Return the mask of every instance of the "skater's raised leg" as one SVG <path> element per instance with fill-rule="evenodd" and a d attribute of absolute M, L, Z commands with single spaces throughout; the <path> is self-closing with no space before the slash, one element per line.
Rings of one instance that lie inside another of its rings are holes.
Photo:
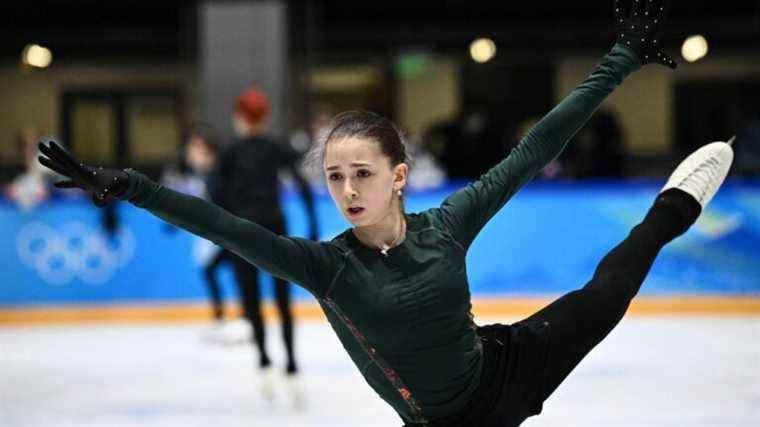
<path fill-rule="evenodd" d="M 732 147 L 723 142 L 716 142 L 707 145 L 694 152 L 681 163 L 672 174 L 642 222 L 633 228 L 628 236 L 602 259 L 591 281 L 582 288 L 565 295 L 526 320 L 547 322 L 551 329 L 544 389 L 542 399 L 546 399 L 585 356 L 597 344 L 611 331 L 624 315 L 631 301 L 638 291 L 661 248 L 688 229 L 696 220 L 702 210 L 713 197 L 724 180 L 730 168 L 733 157 Z"/>

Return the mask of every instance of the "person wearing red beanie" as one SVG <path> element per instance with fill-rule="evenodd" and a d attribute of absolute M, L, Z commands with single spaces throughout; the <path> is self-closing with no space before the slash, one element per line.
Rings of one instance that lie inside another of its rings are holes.
<path fill-rule="evenodd" d="M 285 219 L 280 205 L 278 173 L 282 170 L 288 170 L 294 178 L 303 199 L 310 230 L 310 238 L 317 239 L 317 223 L 312 194 L 309 185 L 300 172 L 298 166 L 301 156 L 287 144 L 267 134 L 267 127 L 270 116 L 270 102 L 265 93 L 255 87 L 243 91 L 235 100 L 232 123 L 236 136 L 235 140 L 223 148 L 209 182 L 209 193 L 213 201 L 232 213 L 262 226 L 278 234 L 286 233 Z M 244 315 L 253 327 L 252 340 L 259 352 L 259 366 L 268 378 L 271 374 L 271 362 L 265 347 L 265 330 L 261 310 L 258 268 L 238 256 L 233 254 L 232 260 Z M 298 371 L 293 348 L 293 319 L 290 307 L 290 284 L 276 277 L 274 294 L 281 319 L 283 337 L 287 354 L 286 372 L 291 375 Z"/>
<path fill-rule="evenodd" d="M 262 134 L 266 129 L 270 115 L 270 104 L 266 95 L 257 88 L 249 88 L 241 93 L 236 99 L 235 104 L 235 109 L 233 117 L 233 127 L 237 136 L 242 138 Z"/>

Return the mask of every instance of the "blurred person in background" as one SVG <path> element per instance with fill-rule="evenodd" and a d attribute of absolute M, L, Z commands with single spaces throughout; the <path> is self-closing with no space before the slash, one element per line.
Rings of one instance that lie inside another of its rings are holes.
<path fill-rule="evenodd" d="M 191 126 L 186 133 L 176 155 L 176 160 L 168 165 L 163 169 L 160 182 L 168 188 L 198 197 L 207 197 L 206 178 L 208 173 L 191 166 L 189 152 L 198 150 L 189 148 L 192 141 L 196 146 L 199 142 L 194 136 L 200 128 L 196 126 Z"/>
<path fill-rule="evenodd" d="M 311 112 L 306 129 L 298 129 L 291 134 L 289 141 L 291 146 L 294 150 L 303 155 L 309 151 L 325 133 L 328 129 L 332 118 L 336 112 L 332 105 L 320 103 L 310 109 Z M 308 166 L 302 161 L 299 167 L 300 172 L 312 186 L 324 186 L 324 181 L 322 171 Z"/>
<path fill-rule="evenodd" d="M 278 176 L 280 171 L 287 170 L 295 180 L 303 200 L 311 239 L 316 239 L 318 229 L 313 197 L 309 184 L 298 169 L 302 157 L 285 142 L 278 141 L 266 134 L 270 112 L 269 100 L 263 92 L 255 88 L 250 88 L 241 93 L 236 99 L 232 122 L 237 139 L 221 151 L 208 182 L 211 199 L 217 204 L 235 215 L 256 223 L 277 234 L 285 234 L 286 226 L 280 202 L 280 187 Z M 244 314 L 252 326 L 252 339 L 259 352 L 259 368 L 269 375 L 271 362 L 266 347 L 265 332 L 261 308 L 261 300 L 258 268 L 236 254 L 231 256 Z M 290 284 L 280 277 L 275 277 L 275 299 L 281 321 L 282 333 L 287 358 L 285 371 L 290 377 L 298 372 L 294 351 L 293 326 L 290 296 Z"/>
<path fill-rule="evenodd" d="M 735 170 L 735 174 L 746 177 L 760 177 L 760 112 L 754 110 L 748 109 L 740 121 L 739 130 L 736 135 L 737 145 L 736 147 L 737 159 Z"/>
<path fill-rule="evenodd" d="M 594 114 L 586 125 L 578 131 L 565 151 L 557 158 L 551 161 L 541 172 L 541 178 L 549 180 L 553 179 L 576 178 L 619 178 L 624 176 L 624 152 L 622 132 L 618 120 L 611 111 L 600 109 Z M 517 146 L 522 138 L 537 122 L 539 118 L 528 118 L 517 125 L 515 131 L 505 140 L 507 152 Z"/>
<path fill-rule="evenodd" d="M 53 189 L 50 170 L 41 166 L 37 160 L 39 152 L 37 146 L 40 136 L 36 128 L 30 126 L 19 130 L 16 136 L 16 148 L 21 155 L 20 172 L 6 188 L 7 196 L 16 203 L 23 212 L 30 212 L 51 196 Z"/>
<path fill-rule="evenodd" d="M 161 183 L 174 190 L 205 199 L 210 200 L 207 187 L 209 176 L 215 165 L 219 147 L 216 133 L 212 127 L 206 124 L 197 124 L 188 128 L 185 134 L 178 161 L 165 169 Z M 214 341 L 228 341 L 226 334 L 222 333 L 223 322 L 225 317 L 223 296 L 217 276 L 218 270 L 224 262 L 230 260 L 231 253 L 204 239 L 198 239 L 194 244 L 194 255 L 203 265 L 203 275 L 211 304 L 213 318 L 215 322 L 214 329 L 208 337 Z M 169 231 L 176 229 L 172 225 Z"/>
<path fill-rule="evenodd" d="M 211 239 L 272 274 L 298 283 L 315 295 L 343 345 L 370 386 L 396 411 L 407 426 L 516 426 L 541 411 L 544 402 L 583 359 L 618 324 L 641 285 L 661 248 L 688 230 L 717 191 L 729 169 L 733 156 L 730 145 L 720 142 L 709 144 L 693 153 L 677 167 L 643 219 L 626 238 L 602 259 L 589 283 L 569 293 L 524 320 L 511 324 L 476 325 L 473 320 L 466 270 L 466 252 L 480 231 L 517 191 L 562 152 L 566 144 L 607 97 L 631 73 L 652 62 L 675 68 L 675 63 L 659 48 L 658 39 L 667 4 L 660 1 L 615 1 L 617 41 L 609 53 L 602 58 L 589 77 L 534 126 L 510 154 L 478 180 L 449 196 L 439 207 L 414 214 L 405 214 L 403 194 L 409 171 L 399 129 L 388 120 L 370 112 L 347 112 L 336 117 L 323 145 L 314 149 L 325 171 L 328 188 L 337 208 L 353 226 L 327 243 L 283 236 L 201 200 L 165 189 L 136 171 L 108 169 L 101 172 L 81 164 L 54 143 L 42 146 L 44 164 L 70 178 L 57 186 L 85 188 L 97 204 L 123 198 L 174 224 Z M 500 254 L 494 254 L 494 262 L 504 262 Z"/>
<path fill-rule="evenodd" d="M 476 178 L 484 170 L 493 165 L 496 159 L 502 158 L 500 145 L 491 143 L 502 135 L 498 121 L 494 119 L 485 107 L 477 107 L 463 112 L 455 118 L 443 121 L 435 124 L 425 132 L 425 145 L 444 169 L 446 176 L 459 179 Z"/>
<path fill-rule="evenodd" d="M 219 147 L 215 133 L 212 128 L 206 125 L 198 125 L 191 129 L 186 139 L 185 154 L 185 160 L 190 170 L 203 181 L 203 199 L 211 200 L 207 188 L 209 177 L 216 164 Z M 204 261 L 203 273 L 212 308 L 212 314 L 215 321 L 215 326 L 218 330 L 222 325 L 225 318 L 224 301 L 220 285 L 217 278 L 218 270 L 224 262 L 230 262 L 234 254 L 204 239 L 203 245 L 196 251 L 201 253 Z"/>
<path fill-rule="evenodd" d="M 438 187 L 442 185 L 446 182 L 446 173 L 440 165 L 438 161 L 427 149 L 423 139 L 405 132 L 406 136 L 405 140 L 407 156 L 410 163 L 410 169 L 408 179 L 408 186 L 411 191 L 424 190 Z"/>
<path fill-rule="evenodd" d="M 610 110 L 599 109 L 592 117 L 584 128 L 579 131 L 569 149 L 560 159 L 564 166 L 565 176 L 576 178 L 618 178 L 624 176 L 622 132 L 618 120 Z"/>
<path fill-rule="evenodd" d="M 31 212 L 39 205 L 52 197 L 57 192 L 52 183 L 54 175 L 50 169 L 42 167 L 37 160 L 39 153 L 37 145 L 40 138 L 39 130 L 32 126 L 27 126 L 18 132 L 16 138 L 16 147 L 21 156 L 21 171 L 5 189 L 7 196 L 16 203 L 23 212 Z M 111 245 L 116 243 L 116 236 L 119 226 L 117 204 L 107 204 L 100 212 L 100 220 L 101 230 L 106 237 L 105 244 Z"/>

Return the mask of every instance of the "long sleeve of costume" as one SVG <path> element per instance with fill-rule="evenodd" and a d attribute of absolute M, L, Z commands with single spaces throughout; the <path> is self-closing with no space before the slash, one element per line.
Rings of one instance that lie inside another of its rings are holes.
<path fill-rule="evenodd" d="M 615 45 L 588 77 L 529 131 L 514 150 L 508 156 L 479 179 L 448 197 L 433 213 L 458 242 L 465 248 L 469 246 L 482 228 L 518 190 L 561 153 L 569 140 L 584 125 L 606 97 L 621 83 L 626 76 L 640 67 L 640 62 L 635 53 L 621 45 Z"/>
<path fill-rule="evenodd" d="M 151 180 L 138 172 L 129 170 L 130 184 L 123 198 L 168 222 L 213 242 L 237 254 L 258 267 L 274 275 L 299 284 L 318 296 L 324 292 L 325 282 L 331 276 L 331 272 L 324 270 L 335 263 L 329 262 L 335 255 L 326 245 L 308 240 L 278 235 L 255 223 L 236 216 L 218 206 L 199 198 L 183 194 L 169 189 Z"/>

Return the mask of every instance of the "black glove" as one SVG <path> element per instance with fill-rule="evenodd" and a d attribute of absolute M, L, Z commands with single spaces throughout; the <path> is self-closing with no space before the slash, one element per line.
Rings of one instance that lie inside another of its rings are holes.
<path fill-rule="evenodd" d="M 97 168 L 86 165 L 80 162 L 54 141 L 49 141 L 47 146 L 41 141 L 38 145 L 39 149 L 44 155 L 38 157 L 39 162 L 46 167 L 61 175 L 65 176 L 68 180 L 55 183 L 56 187 L 65 189 L 72 188 L 80 188 L 89 194 L 96 206 L 103 207 L 123 195 L 128 187 L 130 176 L 122 170 Z"/>
<path fill-rule="evenodd" d="M 615 20 L 615 28 L 617 36 L 617 42 L 626 46 L 637 53 L 642 64 L 657 63 L 674 69 L 678 66 L 672 58 L 662 51 L 660 44 L 661 29 L 665 21 L 669 6 L 670 0 L 614 0 Z"/>

